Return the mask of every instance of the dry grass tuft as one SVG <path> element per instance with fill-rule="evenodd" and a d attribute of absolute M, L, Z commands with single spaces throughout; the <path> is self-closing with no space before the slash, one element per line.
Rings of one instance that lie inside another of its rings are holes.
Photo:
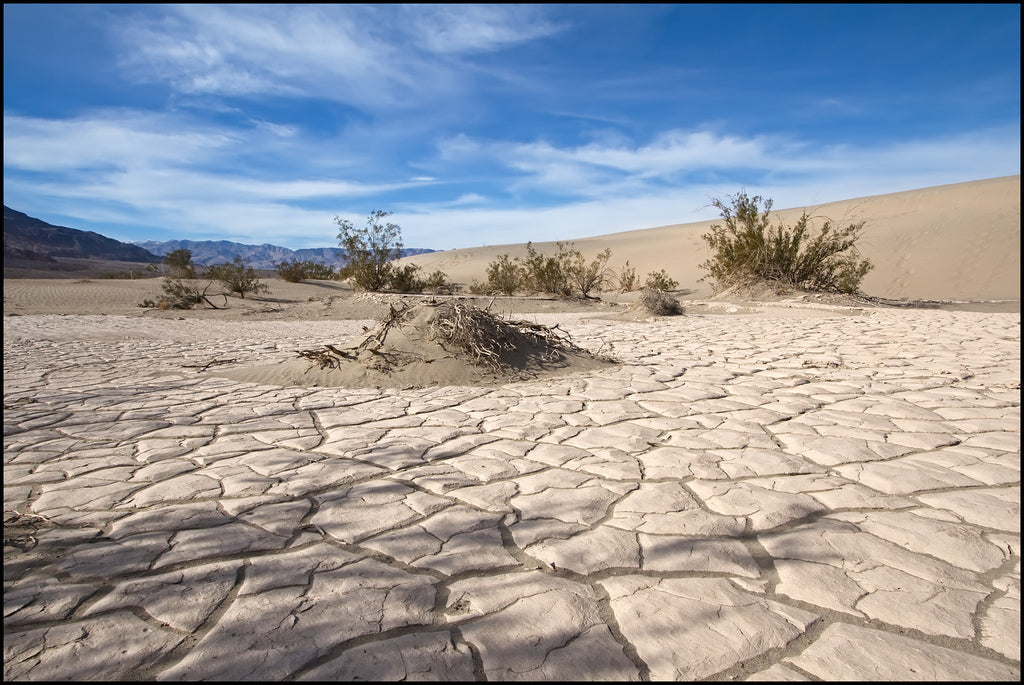
<path fill-rule="evenodd" d="M 640 306 L 645 310 L 653 314 L 661 316 L 678 315 L 683 313 L 683 309 L 679 301 L 662 290 L 648 288 L 643 290 L 639 302 Z"/>

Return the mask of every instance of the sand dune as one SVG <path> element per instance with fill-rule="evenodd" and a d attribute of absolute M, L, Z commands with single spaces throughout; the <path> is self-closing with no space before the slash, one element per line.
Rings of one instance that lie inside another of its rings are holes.
<path fill-rule="evenodd" d="M 1020 298 L 1020 175 L 999 178 L 841 201 L 813 207 L 779 210 L 776 215 L 791 226 L 805 208 L 810 215 L 827 217 L 842 223 L 866 221 L 861 250 L 876 266 L 862 282 L 866 294 L 889 298 L 948 300 L 995 300 Z M 698 281 L 705 273 L 698 266 L 708 258 L 707 244 L 701 237 L 715 221 L 705 221 L 617 233 L 578 240 L 574 244 L 588 258 L 605 248 L 612 248 L 612 267 L 620 268 L 627 259 L 642 278 L 648 272 L 663 269 L 694 297 L 710 295 L 708 284 Z M 525 256 L 525 244 L 459 249 L 407 258 L 402 261 L 419 264 L 426 272 L 441 268 L 456 282 L 486 281 L 486 266 L 499 255 Z M 554 253 L 555 243 L 535 243 L 540 252 Z"/>

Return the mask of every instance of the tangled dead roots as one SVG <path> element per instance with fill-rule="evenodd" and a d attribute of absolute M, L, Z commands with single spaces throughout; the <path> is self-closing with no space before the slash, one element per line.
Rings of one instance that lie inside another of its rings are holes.
<path fill-rule="evenodd" d="M 394 349 L 386 345 L 388 334 L 397 327 L 413 327 L 406 334 L 436 343 L 449 354 L 494 373 L 508 372 L 515 367 L 518 359 L 525 355 L 547 364 L 562 361 L 566 354 L 590 354 L 571 341 L 571 336 L 558 326 L 550 327 L 522 320 L 504 319 L 490 312 L 489 308 L 482 309 L 456 301 L 434 302 L 414 307 L 403 304 L 398 307 L 391 305 L 388 313 L 376 328 L 368 332 L 361 342 L 347 350 L 328 344 L 319 349 L 296 351 L 300 356 L 314 362 L 322 369 L 337 368 L 346 361 L 360 363 L 370 368 L 382 370 L 413 361 L 416 355 Z M 423 318 L 423 307 L 429 308 L 429 317 Z"/>
<path fill-rule="evenodd" d="M 429 330 L 431 337 L 447 349 L 463 352 L 469 356 L 474 364 L 488 367 L 497 372 L 508 367 L 504 356 L 517 350 L 536 350 L 543 361 L 558 361 L 564 351 L 581 352 L 581 348 L 572 343 L 569 335 L 557 326 L 553 328 L 521 320 L 503 320 L 486 310 L 455 302 L 442 304 L 431 321 Z"/>

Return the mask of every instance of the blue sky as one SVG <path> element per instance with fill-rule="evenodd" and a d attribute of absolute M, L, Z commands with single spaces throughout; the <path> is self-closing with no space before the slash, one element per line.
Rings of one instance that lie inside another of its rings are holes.
<path fill-rule="evenodd" d="M 407 246 L 441 249 L 574 238 L 715 218 L 709 200 L 741 191 L 772 197 L 778 209 L 1020 173 L 1020 5 L 323 5 L 4 5 L 4 203 L 31 216 L 124 240 L 221 239 L 298 248 L 337 245 L 335 215 L 361 225 L 374 209 L 393 211 Z"/>

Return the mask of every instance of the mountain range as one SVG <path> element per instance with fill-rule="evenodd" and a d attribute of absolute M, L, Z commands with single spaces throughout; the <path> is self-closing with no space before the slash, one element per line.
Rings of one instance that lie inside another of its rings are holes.
<path fill-rule="evenodd" d="M 342 266 L 345 262 L 344 250 L 332 247 L 310 248 L 295 250 L 270 244 L 252 245 L 227 241 L 192 241 L 188 240 L 123 242 L 103 236 L 95 232 L 53 225 L 5 206 L 3 227 L 5 274 L 10 264 L 29 265 L 36 269 L 69 270 L 57 260 L 88 260 L 133 263 L 160 263 L 165 254 L 178 249 L 190 249 L 194 264 L 207 265 L 232 261 L 235 256 L 240 256 L 250 266 L 257 269 L 274 269 L 276 263 L 294 260 L 321 262 L 331 266 Z M 434 252 L 435 250 L 423 248 L 404 248 L 401 255 L 408 256 Z"/>
<path fill-rule="evenodd" d="M 128 262 L 160 262 L 161 258 L 139 246 L 128 244 L 106 237 L 94 232 L 53 225 L 5 206 L 3 220 L 4 254 L 5 263 L 9 259 L 56 263 L 56 258 L 109 260 Z"/>
<path fill-rule="evenodd" d="M 294 260 L 319 262 L 332 266 L 342 266 L 346 262 L 343 249 L 332 247 L 304 248 L 295 250 L 270 244 L 252 245 L 223 240 L 211 241 L 174 240 L 170 241 L 137 241 L 132 243 L 161 257 L 175 250 L 182 249 L 190 250 L 194 264 L 207 265 L 232 261 L 237 254 L 249 265 L 258 269 L 273 269 L 276 263 Z M 434 252 L 436 250 L 421 248 L 403 248 L 402 253 L 403 257 Z"/>

